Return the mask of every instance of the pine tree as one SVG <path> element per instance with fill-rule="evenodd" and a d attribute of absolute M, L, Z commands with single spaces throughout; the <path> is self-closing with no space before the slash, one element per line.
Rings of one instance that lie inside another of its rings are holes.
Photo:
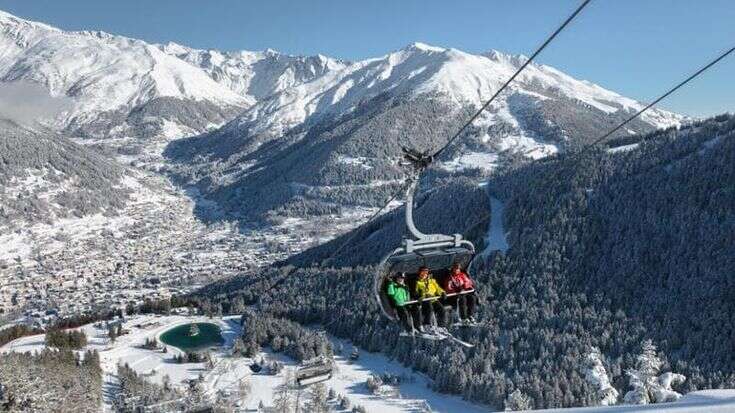
<path fill-rule="evenodd" d="M 273 404 L 274 411 L 278 413 L 289 413 L 294 410 L 295 402 L 292 390 L 292 385 L 293 379 L 289 370 L 284 376 L 283 382 L 275 388 Z"/>
<path fill-rule="evenodd" d="M 352 406 L 351 404 L 351 400 L 346 396 L 343 396 L 341 400 L 339 405 L 342 410 L 350 410 Z"/>
<path fill-rule="evenodd" d="M 108 337 L 109 335 L 110 342 L 114 344 L 118 336 L 116 326 L 112 325 L 108 327 Z"/>
<path fill-rule="evenodd" d="M 324 413 L 328 412 L 327 395 L 327 391 L 326 387 L 323 383 L 319 383 L 314 385 L 310 388 L 308 396 L 308 400 L 306 406 L 307 411 L 315 413 Z"/>
<path fill-rule="evenodd" d="M 635 368 L 627 370 L 626 373 L 629 379 L 629 383 L 632 388 L 624 397 L 625 402 L 631 404 L 641 404 L 656 403 L 674 401 L 683 396 L 671 388 L 672 385 L 681 384 L 686 380 L 686 377 L 680 374 L 672 373 L 666 373 L 659 375 L 661 367 L 663 364 L 657 353 L 657 348 L 650 339 L 644 341 L 641 346 L 641 353 L 637 356 Z"/>
<path fill-rule="evenodd" d="M 591 347 L 585 359 L 584 369 L 585 379 L 597 390 L 594 396 L 595 402 L 600 405 L 611 405 L 617 403 L 618 392 L 611 384 L 602 360 L 602 355 L 600 351 L 597 347 Z"/>
<path fill-rule="evenodd" d="M 521 392 L 520 389 L 516 389 L 509 395 L 505 402 L 505 411 L 512 411 L 529 410 L 533 408 L 533 406 L 530 398 L 526 395 Z"/>

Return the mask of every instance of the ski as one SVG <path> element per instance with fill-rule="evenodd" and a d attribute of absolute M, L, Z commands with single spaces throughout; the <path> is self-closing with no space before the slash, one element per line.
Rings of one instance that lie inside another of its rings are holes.
<path fill-rule="evenodd" d="M 450 334 L 445 337 L 445 338 L 450 340 L 454 342 L 467 348 L 474 348 L 474 344 L 469 343 L 465 341 L 461 340 Z"/>
<path fill-rule="evenodd" d="M 428 340 L 439 341 L 446 339 L 445 335 L 426 333 L 421 333 L 414 336 L 416 337 Z"/>
<path fill-rule="evenodd" d="M 480 323 L 474 322 L 476 323 L 466 322 L 457 322 L 452 324 L 451 325 L 452 328 L 471 328 L 478 327 Z"/>
<path fill-rule="evenodd" d="M 454 342 L 467 348 L 474 348 L 474 345 L 458 338 L 453 335 L 445 329 L 440 330 L 434 329 L 428 330 L 426 331 L 418 333 L 412 334 L 406 332 L 402 332 L 398 335 L 401 337 L 412 338 L 416 338 L 428 340 L 437 341 L 449 340 Z"/>
<path fill-rule="evenodd" d="M 427 332 L 411 334 L 406 332 L 401 332 L 400 335 L 401 337 L 412 338 L 418 338 L 428 340 L 437 341 L 441 341 L 446 338 L 444 334 L 431 333 Z"/>

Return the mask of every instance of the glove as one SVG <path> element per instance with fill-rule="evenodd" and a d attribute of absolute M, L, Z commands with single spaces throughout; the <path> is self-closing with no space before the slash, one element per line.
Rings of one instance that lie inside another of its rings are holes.
<path fill-rule="evenodd" d="M 446 292 L 442 292 L 440 296 L 441 301 L 446 300 L 447 296 Z"/>

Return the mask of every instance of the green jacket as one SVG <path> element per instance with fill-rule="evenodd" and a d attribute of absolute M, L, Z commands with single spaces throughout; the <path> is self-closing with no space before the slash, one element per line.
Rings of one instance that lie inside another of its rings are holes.
<path fill-rule="evenodd" d="M 396 306 L 401 307 L 410 299 L 409 291 L 407 286 L 399 284 L 393 281 L 390 281 L 387 287 L 386 293 L 393 301 Z"/>

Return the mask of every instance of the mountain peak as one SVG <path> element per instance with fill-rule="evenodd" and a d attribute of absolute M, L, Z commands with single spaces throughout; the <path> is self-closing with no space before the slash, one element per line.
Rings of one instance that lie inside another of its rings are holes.
<path fill-rule="evenodd" d="M 23 25 L 40 29 L 48 30 L 61 31 L 58 29 L 43 23 L 25 19 L 14 15 L 10 13 L 0 10 L 0 25 Z"/>
<path fill-rule="evenodd" d="M 280 52 L 276 50 L 271 48 L 268 48 L 263 51 L 264 55 L 269 57 L 278 56 L 282 54 Z"/>
<path fill-rule="evenodd" d="M 494 61 L 499 62 L 509 63 L 515 66 L 519 66 L 525 63 L 528 59 L 528 57 L 522 54 L 517 54 L 517 55 L 505 53 L 499 51 L 494 49 L 492 49 L 482 55 Z"/>
<path fill-rule="evenodd" d="M 414 42 L 401 49 L 404 50 L 414 50 L 426 52 L 443 52 L 447 50 L 446 48 L 439 47 L 420 42 Z"/>

